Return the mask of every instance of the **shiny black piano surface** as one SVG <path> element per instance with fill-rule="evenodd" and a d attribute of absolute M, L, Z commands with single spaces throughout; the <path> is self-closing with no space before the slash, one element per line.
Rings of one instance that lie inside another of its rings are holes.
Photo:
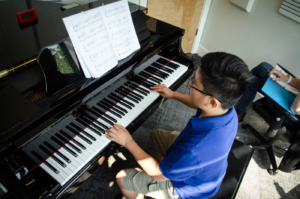
<path fill-rule="evenodd" d="M 63 23 L 62 18 L 90 9 L 112 2 L 107 0 L 87 3 L 68 9 L 63 9 L 64 4 L 60 1 L 18 0 L 0 1 L 0 106 L 1 110 L 0 123 L 0 160 L 3 171 L 11 171 L 7 178 L 12 178 L 21 168 L 12 169 L 6 165 L 11 160 L 17 158 L 21 166 L 24 161 L 19 152 L 22 147 L 44 132 L 46 128 L 56 123 L 66 114 L 76 108 L 83 105 L 96 94 L 103 91 L 121 76 L 128 76 L 133 75 L 129 71 L 135 68 L 156 54 L 172 59 L 176 55 L 175 61 L 188 67 L 188 71 L 183 75 L 177 81 L 171 88 L 175 89 L 192 73 L 194 62 L 181 51 L 181 40 L 184 30 L 142 14 L 142 12 L 146 13 L 147 9 L 133 4 L 129 4 L 136 30 L 141 28 L 140 19 L 144 17 L 146 22 L 144 26 L 149 30 L 137 32 L 140 43 L 141 49 L 122 61 L 113 69 L 98 79 L 88 79 L 83 76 L 78 77 L 64 86 L 57 88 L 52 94 L 46 93 L 47 84 L 52 83 L 46 81 L 42 70 L 36 60 L 38 53 L 42 48 L 59 42 L 68 39 L 68 35 Z M 19 24 L 16 14 L 30 9 L 35 8 L 39 20 L 23 25 Z M 143 112 L 143 116 L 134 121 L 127 128 L 134 132 L 151 114 L 158 106 L 159 98 L 153 105 Z M 25 192 L 29 194 L 35 191 L 19 188 L 20 193 Z M 18 184 L 18 180 L 15 178 L 6 184 Z M 37 169 L 37 173 L 42 172 Z"/>

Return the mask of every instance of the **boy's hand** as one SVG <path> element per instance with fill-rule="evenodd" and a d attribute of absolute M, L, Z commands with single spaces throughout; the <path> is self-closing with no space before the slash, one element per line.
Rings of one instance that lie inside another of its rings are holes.
<path fill-rule="evenodd" d="M 127 147 L 127 144 L 134 140 L 133 139 L 129 132 L 122 126 L 118 125 L 119 124 L 114 124 L 112 128 L 106 129 L 107 134 L 106 135 L 107 138 L 123 146 Z"/>
<path fill-rule="evenodd" d="M 174 95 L 175 92 L 171 90 L 163 84 L 158 84 L 152 87 L 150 87 L 152 91 L 154 91 L 158 92 L 161 96 L 165 98 L 169 98 L 172 99 Z"/>
<path fill-rule="evenodd" d="M 268 75 L 271 76 L 269 75 L 273 74 L 277 77 L 273 78 L 274 81 L 283 81 L 287 82 L 289 78 L 288 76 L 283 74 L 279 71 L 275 69 L 272 69 L 269 73 Z"/>

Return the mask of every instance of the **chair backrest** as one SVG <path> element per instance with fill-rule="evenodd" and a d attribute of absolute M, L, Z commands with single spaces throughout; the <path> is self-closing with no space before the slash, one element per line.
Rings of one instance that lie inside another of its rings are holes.
<path fill-rule="evenodd" d="M 228 160 L 228 167 L 224 178 L 220 188 L 216 195 L 211 198 L 212 199 L 227 199 L 231 198 L 231 199 L 235 198 L 236 195 L 245 173 L 252 156 L 254 150 L 241 142 L 235 139 L 231 149 L 229 153 Z"/>

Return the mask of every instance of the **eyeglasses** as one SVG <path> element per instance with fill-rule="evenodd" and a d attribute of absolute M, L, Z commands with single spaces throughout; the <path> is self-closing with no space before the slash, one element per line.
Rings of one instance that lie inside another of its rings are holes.
<path fill-rule="evenodd" d="M 203 94 L 208 95 L 215 98 L 214 96 L 205 92 L 200 90 L 191 84 L 194 84 L 195 77 L 196 76 L 192 77 L 191 82 L 190 80 L 189 87 L 190 87 L 202 93 Z M 222 102 L 222 100 L 220 100 L 216 98 L 221 104 Z"/>

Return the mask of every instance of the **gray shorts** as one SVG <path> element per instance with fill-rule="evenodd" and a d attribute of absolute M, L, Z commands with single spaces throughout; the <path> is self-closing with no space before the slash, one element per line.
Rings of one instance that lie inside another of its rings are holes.
<path fill-rule="evenodd" d="M 138 168 L 132 168 L 127 170 L 126 175 L 123 182 L 126 189 L 132 191 L 143 194 L 150 197 L 160 199 L 177 199 L 180 197 L 173 195 L 174 188 L 171 180 L 161 181 L 156 181 L 151 178 L 146 172 Z M 168 149 L 178 136 L 180 132 L 173 132 L 156 129 L 150 135 L 150 139 L 153 147 L 156 152 L 160 153 L 164 156 L 166 156 L 167 149 Z"/>

